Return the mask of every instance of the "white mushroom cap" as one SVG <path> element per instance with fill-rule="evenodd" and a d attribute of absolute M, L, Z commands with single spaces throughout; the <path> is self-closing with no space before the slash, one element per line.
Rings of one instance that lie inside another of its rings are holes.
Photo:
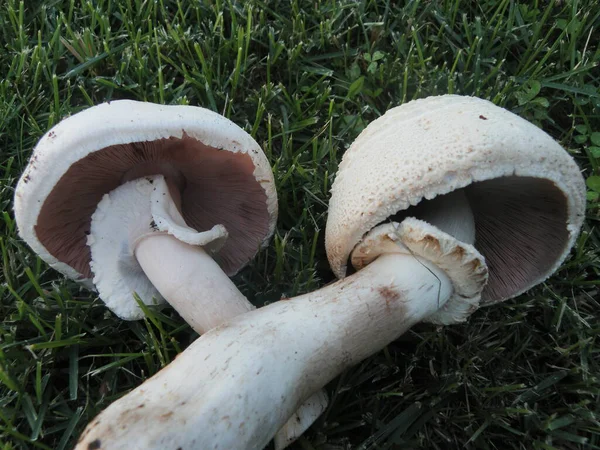
<path fill-rule="evenodd" d="M 35 149 L 28 165 L 16 188 L 15 199 L 15 213 L 21 237 L 50 265 L 71 278 L 82 280 L 91 278 L 89 247 L 85 245 L 92 214 L 103 195 L 127 181 L 149 175 L 162 174 L 176 180 L 182 190 L 182 212 L 186 223 L 198 231 L 205 231 L 218 224 L 223 224 L 229 233 L 229 238 L 221 251 L 215 258 L 226 273 L 233 274 L 246 264 L 273 233 L 277 214 L 277 200 L 273 177 L 267 158 L 253 138 L 228 119 L 203 108 L 187 106 L 168 106 L 125 100 L 98 105 L 63 120 L 42 137 Z"/>
<path fill-rule="evenodd" d="M 345 153 L 332 189 L 326 233 L 326 247 L 332 269 L 338 277 L 345 277 L 350 252 L 372 228 L 392 217 L 396 221 L 413 214 L 411 207 L 459 189 L 464 189 L 474 214 L 476 230 L 475 246 L 484 256 L 489 268 L 489 281 L 482 295 L 482 303 L 500 301 L 519 294 L 547 278 L 562 262 L 573 244 L 584 217 L 585 205 L 585 186 L 578 167 L 566 151 L 547 134 L 529 122 L 487 101 L 478 98 L 449 95 L 414 101 L 392 109 L 369 125 Z"/>

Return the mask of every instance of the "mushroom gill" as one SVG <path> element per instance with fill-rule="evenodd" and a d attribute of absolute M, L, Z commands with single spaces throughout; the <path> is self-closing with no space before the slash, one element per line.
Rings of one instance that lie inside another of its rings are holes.
<path fill-rule="evenodd" d="M 551 181 L 543 178 L 508 176 L 474 183 L 464 188 L 474 215 L 476 232 L 475 246 L 485 258 L 489 269 L 489 281 L 482 294 L 482 303 L 492 303 L 504 300 L 526 290 L 533 285 L 543 280 L 544 274 L 549 272 L 564 251 L 569 241 L 567 200 L 563 192 Z M 398 222 L 409 216 L 420 218 L 438 202 L 443 201 L 445 196 L 439 196 L 431 200 L 423 200 L 417 205 L 393 215 L 389 218 Z"/>
<path fill-rule="evenodd" d="M 138 177 L 157 174 L 177 174 L 182 177 L 182 212 L 187 224 L 199 231 L 207 230 L 218 224 L 223 224 L 229 232 L 229 239 L 215 258 L 227 274 L 234 273 L 254 256 L 269 228 L 269 214 L 267 210 L 266 193 L 254 176 L 254 165 L 250 156 L 245 153 L 236 153 L 207 146 L 188 136 L 181 138 L 173 138 L 111 146 L 91 153 L 73 164 L 61 178 L 43 204 L 35 229 L 39 240 L 54 257 L 69 265 L 88 278 L 92 276 L 89 265 L 90 251 L 86 244 L 86 235 L 89 231 L 91 216 L 103 195 L 114 189 L 125 180 L 131 179 L 132 171 Z"/>

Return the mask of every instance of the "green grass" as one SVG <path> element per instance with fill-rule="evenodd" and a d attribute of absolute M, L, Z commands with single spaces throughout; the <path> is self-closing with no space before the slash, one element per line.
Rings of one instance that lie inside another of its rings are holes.
<path fill-rule="evenodd" d="M 419 97 L 447 93 L 475 95 L 492 100 L 543 127 L 574 156 L 587 178 L 589 203 L 585 228 L 569 261 L 545 284 L 516 299 L 476 312 L 466 324 L 447 328 L 420 325 L 376 355 L 344 373 L 327 387 L 331 400 L 328 411 L 295 446 L 306 450 L 423 448 L 532 449 L 600 449 L 600 232 L 600 67 L 600 10 L 591 0 L 521 1 L 461 1 L 323 0 L 239 1 L 227 0 L 72 0 L 30 1 L 4 0 L 0 9 L 0 265 L 0 449 L 71 448 L 85 424 L 103 408 L 164 366 L 197 337 L 171 309 L 149 312 L 146 321 L 121 323 L 97 298 L 44 265 L 17 236 L 12 211 L 13 188 L 37 139 L 61 118 L 108 99 L 127 98 L 171 104 L 200 105 L 222 113 L 250 132 L 265 150 L 274 168 L 280 202 L 279 225 L 271 246 L 234 280 L 256 305 L 315 289 L 332 280 L 323 245 L 329 190 L 344 150 L 367 124 L 393 106 Z"/>

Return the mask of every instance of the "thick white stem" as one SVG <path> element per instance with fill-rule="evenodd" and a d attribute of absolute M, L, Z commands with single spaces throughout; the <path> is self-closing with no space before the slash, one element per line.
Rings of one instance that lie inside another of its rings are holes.
<path fill-rule="evenodd" d="M 112 404 L 89 425 L 76 448 L 127 449 L 199 448 L 204 449 L 262 449 L 304 400 L 345 369 L 376 352 L 443 305 L 452 293 L 452 285 L 444 272 L 426 261 L 411 255 L 384 255 L 356 274 L 313 293 L 276 303 L 244 315 L 205 334 L 181 354 L 173 363 L 126 396 Z M 171 425 L 167 428 L 156 426 L 167 419 Z"/>
<path fill-rule="evenodd" d="M 238 315 L 256 309 L 239 291 L 232 281 L 227 277 L 216 263 L 201 247 L 193 246 L 180 241 L 171 235 L 159 234 L 151 234 L 139 241 L 135 251 L 136 258 L 147 276 L 156 288 L 169 303 L 196 332 L 203 334 L 209 330 Z M 326 408 L 327 398 L 326 393 L 320 390 L 312 395 L 293 415 L 275 437 L 278 449 L 284 448 L 307 430 Z"/>
<path fill-rule="evenodd" d="M 189 245 L 168 234 L 150 234 L 139 241 L 135 249 L 135 255 L 145 274 L 159 292 L 193 329 L 201 334 L 240 314 L 246 313 L 254 309 L 250 302 L 239 291 L 235 285 L 212 258 L 201 247 Z"/>

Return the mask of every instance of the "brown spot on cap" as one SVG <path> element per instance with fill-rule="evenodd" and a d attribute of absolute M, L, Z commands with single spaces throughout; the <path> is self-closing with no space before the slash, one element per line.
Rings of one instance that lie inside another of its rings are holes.
<path fill-rule="evenodd" d="M 96 450 L 101 448 L 101 441 L 100 439 L 96 439 L 88 444 L 88 450 Z"/>

